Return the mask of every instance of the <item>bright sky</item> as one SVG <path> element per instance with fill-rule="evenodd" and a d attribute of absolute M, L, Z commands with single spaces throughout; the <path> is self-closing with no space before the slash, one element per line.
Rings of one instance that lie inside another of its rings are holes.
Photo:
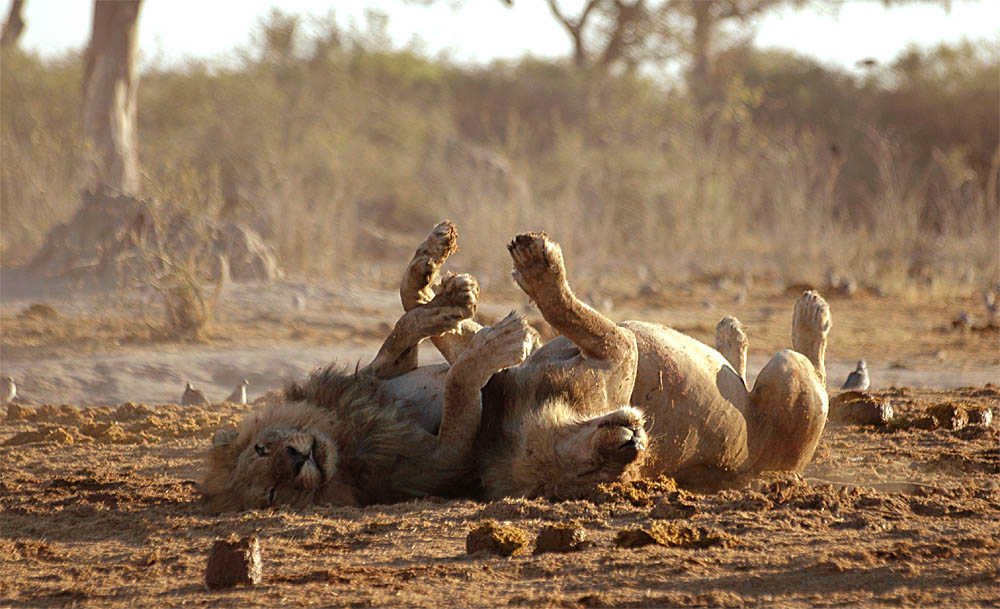
<path fill-rule="evenodd" d="M 464 0 L 456 10 L 454 0 L 439 0 L 429 8 L 401 0 L 279 0 L 145 0 L 140 17 L 140 51 L 145 63 L 154 58 L 169 63 L 188 57 L 209 59 L 226 57 L 235 47 L 248 45 L 255 25 L 274 5 L 289 13 L 323 16 L 332 12 L 340 25 L 363 27 L 365 9 L 372 8 L 389 14 L 389 32 L 397 45 L 421 39 L 423 49 L 433 55 L 444 52 L 460 62 L 485 62 L 495 58 L 518 58 L 526 53 L 548 57 L 569 55 L 570 47 L 566 34 L 552 18 L 544 0 L 516 0 L 513 8 L 507 8 L 498 0 Z M 1000 0 L 954 0 L 950 13 L 935 4 L 914 4 L 886 9 L 876 0 L 845 1 L 837 11 L 790 10 L 774 11 L 760 22 L 755 40 L 759 46 L 786 48 L 850 68 L 857 60 L 869 57 L 888 62 L 910 44 L 926 46 L 963 39 L 1000 41 Z M 20 44 L 49 56 L 85 46 L 90 32 L 92 4 L 91 0 L 25 0 L 24 11 L 26 27 Z M 563 9 L 569 13 L 584 0 L 562 0 Z M 7 2 L 1 1 L 5 17 Z"/>

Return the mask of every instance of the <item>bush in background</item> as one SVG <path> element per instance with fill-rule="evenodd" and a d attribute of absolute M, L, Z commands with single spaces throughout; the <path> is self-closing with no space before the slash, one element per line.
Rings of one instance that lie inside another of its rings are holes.
<path fill-rule="evenodd" d="M 254 45 L 231 62 L 148 69 L 139 86 L 140 159 L 145 192 L 200 213 L 249 223 L 274 244 L 284 268 L 295 274 L 332 277 L 388 261 L 394 270 L 438 219 L 449 217 L 462 228 L 463 266 L 485 277 L 507 275 L 506 238 L 523 229 L 546 229 L 560 240 L 580 277 L 684 274 L 693 270 L 762 273 L 816 281 L 828 270 L 851 271 L 858 281 L 924 281 L 936 277 L 997 281 L 998 173 L 997 48 L 970 44 L 904 54 L 893 64 L 856 77 L 786 52 L 736 49 L 718 60 L 713 78 L 719 95 L 711 106 L 696 108 L 685 91 L 635 73 L 586 76 L 565 62 L 530 60 L 467 68 L 388 46 L 384 20 L 373 19 L 366 32 L 343 32 L 331 21 L 310 24 L 277 11 L 264 23 Z M 77 54 L 48 62 L 17 50 L 3 54 L 0 149 L 3 153 L 0 250 L 5 267 L 26 262 L 48 228 L 72 214 L 79 200 L 74 169 L 82 155 L 78 117 L 81 62 Z"/>

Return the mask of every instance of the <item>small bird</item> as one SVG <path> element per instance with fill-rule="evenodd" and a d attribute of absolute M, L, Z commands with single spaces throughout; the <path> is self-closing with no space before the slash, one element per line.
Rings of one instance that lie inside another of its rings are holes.
<path fill-rule="evenodd" d="M 203 391 L 194 388 L 190 382 L 187 383 L 181 401 L 181 405 L 199 405 L 209 403 Z"/>
<path fill-rule="evenodd" d="M 853 296 L 857 291 L 858 287 L 856 281 L 850 278 L 842 278 L 836 287 L 836 292 L 844 296 Z"/>
<path fill-rule="evenodd" d="M 242 405 L 247 405 L 246 387 L 250 384 L 248 380 L 244 378 L 236 387 L 232 393 L 225 401 L 235 404 Z"/>
<path fill-rule="evenodd" d="M 984 291 L 982 296 L 984 304 L 988 312 L 991 319 L 997 319 L 1000 315 L 1000 304 L 993 290 L 989 289 Z"/>
<path fill-rule="evenodd" d="M 737 305 L 741 305 L 745 304 L 747 295 L 747 291 L 746 287 L 739 287 L 734 297 L 734 301 Z"/>
<path fill-rule="evenodd" d="M 14 380 L 11 376 L 7 376 L 4 380 L 4 387 L 2 396 L 2 404 L 5 405 L 13 401 L 17 394 L 17 389 Z"/>
<path fill-rule="evenodd" d="M 952 322 L 952 327 L 965 332 L 973 328 L 975 321 L 974 317 L 966 311 L 961 310 Z"/>
<path fill-rule="evenodd" d="M 856 370 L 850 373 L 847 379 L 841 389 L 844 390 L 863 391 L 868 389 L 870 385 L 870 381 L 866 361 L 861 359 L 857 364 Z"/>

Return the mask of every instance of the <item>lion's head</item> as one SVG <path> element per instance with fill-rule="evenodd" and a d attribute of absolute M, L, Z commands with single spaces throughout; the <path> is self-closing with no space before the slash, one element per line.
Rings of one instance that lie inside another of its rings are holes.
<path fill-rule="evenodd" d="M 349 373 L 334 366 L 316 372 L 303 382 L 288 385 L 285 390 L 286 403 L 269 406 L 248 415 L 236 430 L 218 430 L 208 454 L 207 471 L 201 489 L 209 509 L 216 511 L 244 510 L 279 505 L 301 508 L 310 505 L 364 505 L 402 500 L 422 490 L 422 480 L 405 480 L 399 489 L 392 478 L 402 456 L 420 454 L 419 448 L 428 435 L 403 417 L 390 397 L 383 396 L 379 379 L 362 373 Z"/>
<path fill-rule="evenodd" d="M 595 418 L 583 419 L 557 399 L 546 404 L 522 422 L 517 438 L 518 443 L 505 465 L 485 473 L 485 482 L 491 495 L 500 496 L 505 495 L 570 499 L 585 496 L 599 484 L 636 477 L 645 458 L 648 440 L 641 411 L 627 406 Z"/>
<path fill-rule="evenodd" d="M 355 495 L 339 465 L 338 445 L 325 429 L 329 427 L 323 420 L 323 412 L 306 403 L 293 403 L 269 407 L 246 418 L 237 430 L 220 430 L 215 434 L 208 459 L 208 473 L 201 486 L 209 508 L 215 511 L 229 511 L 262 508 L 274 505 L 282 505 L 300 508 L 314 504 L 357 505 Z"/>

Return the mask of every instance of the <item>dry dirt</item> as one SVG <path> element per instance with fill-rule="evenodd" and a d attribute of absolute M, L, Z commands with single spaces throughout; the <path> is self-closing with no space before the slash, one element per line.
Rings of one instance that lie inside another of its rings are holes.
<path fill-rule="evenodd" d="M 197 494 L 198 462 L 215 428 L 232 424 L 252 408 L 219 403 L 197 408 L 155 403 L 176 401 L 186 378 L 226 396 L 240 375 L 250 376 L 252 398 L 279 386 L 281 377 L 300 374 L 333 357 L 354 360 L 370 356 L 396 314 L 391 288 L 309 294 L 305 306 L 287 296 L 296 287 L 285 284 L 273 294 L 262 288 L 234 288 L 205 344 L 181 345 L 165 342 L 155 331 L 156 315 L 53 296 L 40 299 L 59 315 L 27 307 L 39 298 L 2 300 L 2 375 L 15 374 L 27 404 L 0 411 L 0 607 L 240 606 L 525 606 L 529 607 L 754 606 L 1000 606 L 1000 422 L 954 430 L 896 430 L 830 425 L 805 476 L 769 475 L 711 495 L 677 490 L 667 479 L 602 488 L 586 501 L 507 500 L 489 503 L 434 498 L 389 506 L 256 511 L 219 516 L 204 512 Z M 957 330 L 949 324 L 959 309 L 978 310 L 972 293 L 935 299 L 862 297 L 832 300 L 831 387 L 840 383 L 857 358 L 869 359 L 877 395 L 891 403 L 895 415 L 915 419 L 942 403 L 989 407 L 1000 416 L 996 330 Z M 612 316 L 665 321 L 707 342 L 720 314 L 735 313 L 750 326 L 752 372 L 787 340 L 793 296 L 779 290 L 751 292 L 742 304 L 706 285 L 679 295 L 639 294 L 616 296 Z M 216 539 L 259 538 L 262 558 L 262 584 L 210 592 L 204 586 L 205 563 Z M 469 533 L 491 521 L 517 532 L 525 547 L 508 557 L 466 551 Z M 484 314 L 498 314 L 525 304 L 511 291 L 484 295 Z M 534 553 L 538 536 L 555 525 L 563 530 L 553 547 L 571 550 Z"/>

